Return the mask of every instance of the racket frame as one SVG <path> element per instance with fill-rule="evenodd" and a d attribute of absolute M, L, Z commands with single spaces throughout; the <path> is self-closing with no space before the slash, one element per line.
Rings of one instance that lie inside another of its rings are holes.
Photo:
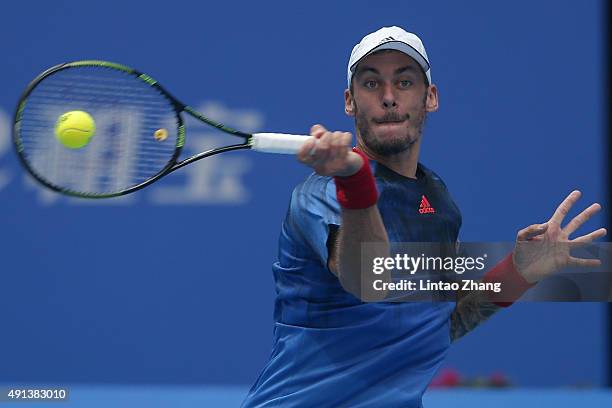
<path fill-rule="evenodd" d="M 110 198 L 125 195 L 140 190 L 170 173 L 186 165 L 213 155 L 234 150 L 251 149 L 253 135 L 236 130 L 206 117 L 189 106 L 182 103 L 165 89 L 154 79 L 148 75 L 124 65 L 111 62 L 95 60 L 79 61 L 59 64 L 44 71 L 31 81 L 19 99 L 14 117 L 13 128 L 13 144 L 20 162 L 33 177 L 44 186 L 62 194 L 83 198 Z M 108 193 L 88 193 L 80 192 L 58 186 L 46 180 L 31 167 L 24 152 L 24 148 L 20 138 L 20 128 L 22 115 L 27 103 L 27 99 L 32 92 L 43 80 L 56 73 L 64 70 L 79 67 L 92 67 L 112 69 L 120 71 L 133 76 L 154 88 L 168 99 L 174 109 L 178 127 L 178 132 L 174 151 L 168 162 L 158 173 L 139 183 L 124 190 Z M 184 146 L 186 132 L 182 113 L 186 113 L 195 118 L 226 133 L 242 138 L 245 142 L 238 144 L 233 144 L 208 150 L 178 161 Z"/>

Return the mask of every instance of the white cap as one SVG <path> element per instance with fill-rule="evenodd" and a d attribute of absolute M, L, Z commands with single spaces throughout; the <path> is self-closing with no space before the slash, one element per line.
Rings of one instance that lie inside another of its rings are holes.
<path fill-rule="evenodd" d="M 379 50 L 390 49 L 399 51 L 413 58 L 422 68 L 430 84 L 431 84 L 431 74 L 429 61 L 423 44 L 421 40 L 417 35 L 407 32 L 401 28 L 396 26 L 384 27 L 376 31 L 365 36 L 352 50 L 348 65 L 347 76 L 348 87 L 350 88 L 351 80 L 357 65 L 362 59 L 374 52 Z"/>

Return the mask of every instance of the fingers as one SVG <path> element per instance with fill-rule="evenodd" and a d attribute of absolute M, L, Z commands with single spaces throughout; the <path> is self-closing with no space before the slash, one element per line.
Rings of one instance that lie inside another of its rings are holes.
<path fill-rule="evenodd" d="M 517 241 L 527 241 L 532 239 L 535 237 L 545 233 L 548 228 L 548 223 L 542 224 L 534 224 L 521 230 L 517 234 Z"/>
<path fill-rule="evenodd" d="M 601 210 L 600 204 L 595 203 L 590 206 L 584 210 L 578 215 L 571 220 L 563 229 L 563 230 L 568 236 L 574 232 L 587 221 L 596 213 Z"/>
<path fill-rule="evenodd" d="M 316 124 L 311 127 L 310 135 L 314 137 L 313 138 L 314 143 L 312 147 L 308 152 L 310 156 L 315 156 L 317 150 L 325 146 L 322 146 L 318 143 L 320 139 L 324 138 L 323 137 L 327 132 L 326 128 L 319 124 Z"/>
<path fill-rule="evenodd" d="M 570 255 L 567 265 L 571 267 L 576 267 L 591 268 L 598 267 L 601 265 L 601 261 L 598 259 L 588 259 L 571 257 Z"/>
<path fill-rule="evenodd" d="M 604 227 L 594 231 L 588 234 L 583 235 L 574 239 L 569 242 L 582 243 L 588 243 L 603 237 L 607 235 L 607 231 Z"/>
<path fill-rule="evenodd" d="M 321 125 L 317 124 L 312 127 L 310 133 L 313 137 L 303 144 L 297 155 L 299 161 L 314 168 L 318 171 L 320 166 L 325 166 L 329 163 L 334 161 L 339 162 L 344 161 L 349 152 L 352 140 L 352 134 L 345 132 L 330 132 Z"/>
<path fill-rule="evenodd" d="M 313 157 L 313 161 L 311 165 L 315 166 L 321 163 L 332 161 L 338 158 L 344 157 L 348 151 L 349 144 L 344 142 L 346 140 L 342 136 L 342 132 L 329 132 L 325 131 L 316 141 L 315 149 L 309 153 Z"/>
<path fill-rule="evenodd" d="M 304 143 L 298 152 L 297 157 L 299 161 L 305 164 L 308 164 L 315 159 L 313 159 L 313 154 L 316 150 L 317 139 L 313 137 L 307 140 Z"/>
<path fill-rule="evenodd" d="M 317 139 L 321 138 L 327 131 L 327 129 L 321 125 L 320 124 L 316 124 L 311 127 L 310 135 L 316 138 Z"/>
<path fill-rule="evenodd" d="M 321 162 L 327 160 L 331 153 L 331 143 L 330 132 L 325 131 L 319 135 L 319 132 L 315 138 L 315 147 L 308 153 L 313 160 L 312 165 L 316 165 L 316 163 Z"/>
<path fill-rule="evenodd" d="M 335 132 L 331 135 L 330 146 L 331 152 L 328 158 L 330 160 L 343 159 L 347 155 L 349 151 L 349 147 L 351 143 L 352 137 L 350 133 L 342 132 Z"/>
<path fill-rule="evenodd" d="M 560 225 L 565 217 L 569 212 L 572 207 L 575 203 L 581 196 L 581 192 L 577 190 L 574 190 L 567 196 L 559 206 L 549 221 Z"/>
<path fill-rule="evenodd" d="M 303 144 L 301 148 L 298 152 L 297 157 L 300 162 L 310 165 L 316 160 L 316 154 L 318 149 L 319 151 L 321 147 L 318 142 L 323 136 L 327 131 L 321 124 L 316 124 L 311 127 L 310 135 L 314 138 L 309 139 Z"/>

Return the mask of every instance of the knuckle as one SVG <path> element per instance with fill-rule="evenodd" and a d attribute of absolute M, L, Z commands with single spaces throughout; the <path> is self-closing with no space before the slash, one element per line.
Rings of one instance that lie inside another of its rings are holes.
<path fill-rule="evenodd" d="M 317 150 L 324 151 L 328 150 L 330 145 L 330 144 L 329 140 L 322 140 L 319 144 Z"/>
<path fill-rule="evenodd" d="M 324 128 L 320 125 L 314 125 L 311 129 L 311 133 L 310 131 L 311 136 L 313 136 L 318 139 L 322 137 L 325 132 L 325 128 Z"/>
<path fill-rule="evenodd" d="M 345 143 L 342 137 L 335 137 L 333 142 L 334 146 L 339 147 L 341 147 L 345 145 Z"/>

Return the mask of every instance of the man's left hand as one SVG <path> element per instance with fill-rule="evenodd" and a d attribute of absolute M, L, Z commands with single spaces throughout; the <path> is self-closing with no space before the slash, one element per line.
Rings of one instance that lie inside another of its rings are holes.
<path fill-rule="evenodd" d="M 565 267 L 598 267 L 601 263 L 599 259 L 588 259 L 572 257 L 570 253 L 571 248 L 590 243 L 608 234 L 604 227 L 573 239 L 568 237 L 602 208 L 598 203 L 592 204 L 569 222 L 565 227 L 561 226 L 562 222 L 581 195 L 581 192 L 576 190 L 569 194 L 567 198 L 562 202 L 548 221 L 543 224 L 535 224 L 518 231 L 513 256 L 514 265 L 519 272 L 528 282 L 533 283 L 539 281 Z"/>

